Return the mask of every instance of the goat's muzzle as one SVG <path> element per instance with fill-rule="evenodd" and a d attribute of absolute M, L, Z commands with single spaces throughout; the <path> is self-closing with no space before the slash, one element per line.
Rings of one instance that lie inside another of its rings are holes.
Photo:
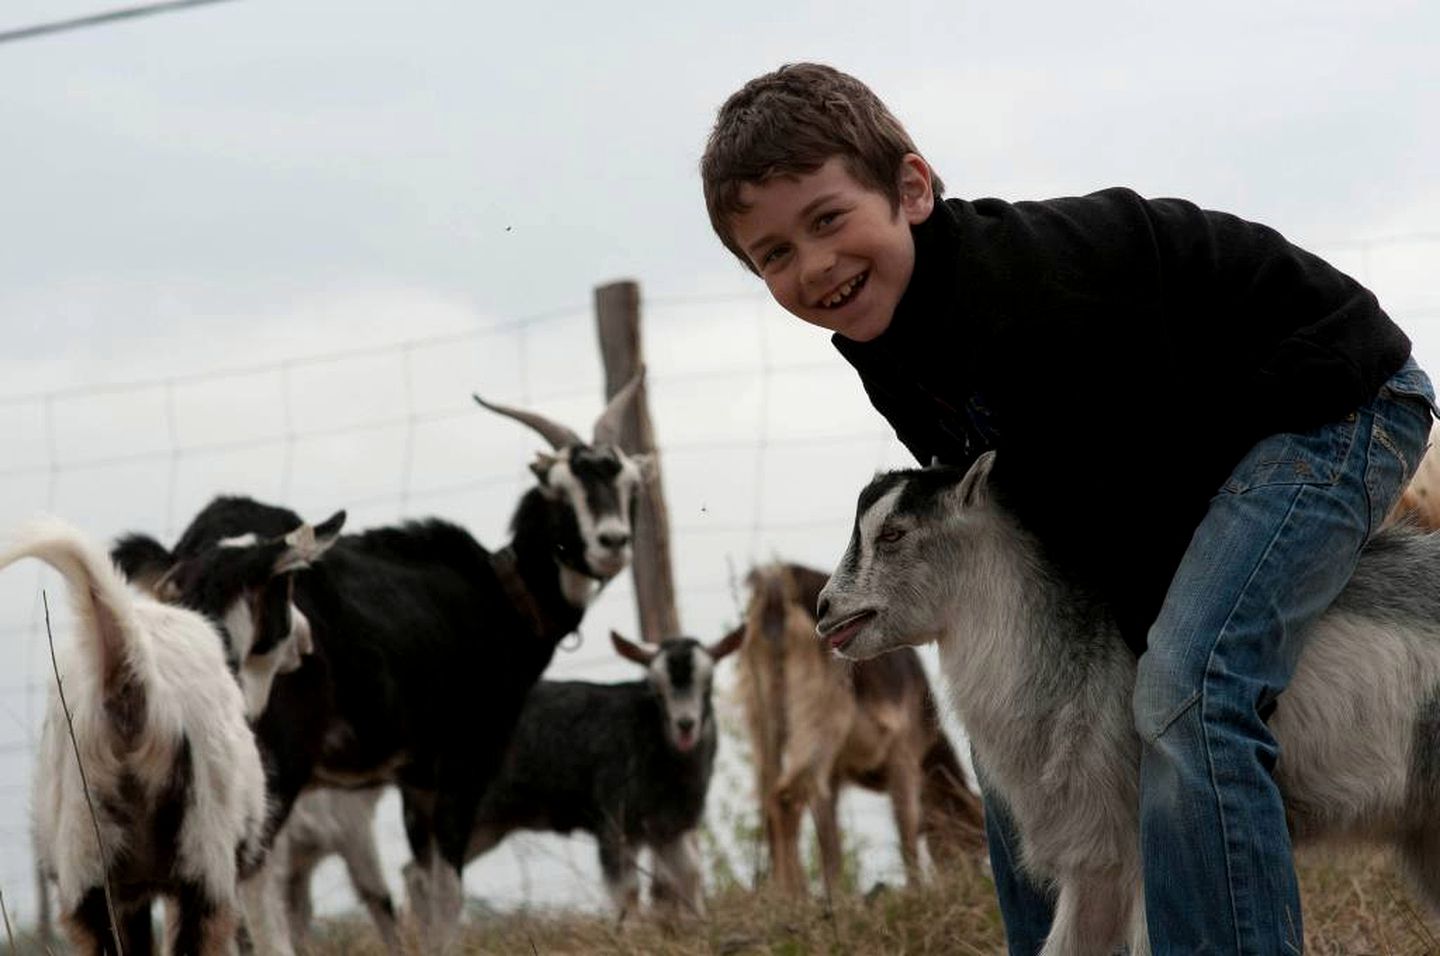
<path fill-rule="evenodd" d="M 876 616 L 876 610 L 868 608 L 842 616 L 831 613 L 829 602 L 822 602 L 820 608 L 822 615 L 817 625 L 817 635 L 827 642 L 832 651 L 843 652 L 844 648 L 864 626 Z"/>

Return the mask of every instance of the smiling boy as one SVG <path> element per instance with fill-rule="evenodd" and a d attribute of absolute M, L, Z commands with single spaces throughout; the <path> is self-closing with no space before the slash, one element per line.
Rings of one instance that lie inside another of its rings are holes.
<path fill-rule="evenodd" d="M 1073 582 L 1112 606 L 1139 663 L 1133 707 L 1143 745 L 1140 812 L 1149 934 L 1157 952 L 1274 953 L 1302 948 L 1299 902 L 1281 798 L 1272 777 L 1277 751 L 1264 722 L 1288 681 L 1307 627 L 1333 599 L 1421 456 L 1434 398 L 1429 381 L 1411 359 L 1408 340 L 1361 285 L 1266 227 L 1175 199 L 1146 199 L 1125 188 L 1042 202 L 942 199 L 943 184 L 881 101 L 858 80 L 823 65 L 794 64 L 753 80 L 722 105 L 701 163 L 707 209 L 718 237 L 797 318 L 832 331 L 835 346 L 856 369 L 873 404 L 919 461 L 965 466 L 986 449 L 999 450 L 991 485 Z M 1004 806 L 986 793 L 992 860 L 1011 953 L 1036 953 L 1052 918 L 1046 889 L 1028 884 L 1015 859 L 1015 835 Z"/>

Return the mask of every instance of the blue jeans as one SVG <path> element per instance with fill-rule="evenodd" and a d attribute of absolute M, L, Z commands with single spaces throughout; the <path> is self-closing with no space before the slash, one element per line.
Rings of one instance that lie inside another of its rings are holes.
<path fill-rule="evenodd" d="M 1428 437 L 1435 396 L 1428 379 L 1412 360 L 1387 382 L 1375 399 L 1340 421 L 1306 433 L 1272 435 L 1254 445 L 1215 497 L 1188 546 L 1140 658 L 1132 707 L 1143 745 L 1141 769 L 1141 847 L 1150 938 L 1155 953 L 1299 953 L 1304 943 L 1298 893 L 1282 799 L 1272 776 L 1278 750 L 1265 721 L 1290 678 L 1307 630 L 1346 585 L 1363 544 L 1377 530 L 1417 466 Z M 1001 802 L 986 795 L 987 828 L 992 838 L 991 857 L 1011 954 L 1032 956 L 1042 944 L 1051 922 L 1051 899 L 1012 868 L 1015 829 Z"/>

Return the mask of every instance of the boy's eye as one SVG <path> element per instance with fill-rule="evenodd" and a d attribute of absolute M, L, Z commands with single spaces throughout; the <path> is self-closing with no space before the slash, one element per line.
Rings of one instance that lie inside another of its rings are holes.
<path fill-rule="evenodd" d="M 760 265 L 762 269 L 780 260 L 788 251 L 789 246 L 783 245 L 778 245 L 766 251 L 761 258 Z"/>
<path fill-rule="evenodd" d="M 816 218 L 815 223 L 816 228 L 824 228 L 830 226 L 839 219 L 842 214 L 839 210 L 822 213 Z"/>

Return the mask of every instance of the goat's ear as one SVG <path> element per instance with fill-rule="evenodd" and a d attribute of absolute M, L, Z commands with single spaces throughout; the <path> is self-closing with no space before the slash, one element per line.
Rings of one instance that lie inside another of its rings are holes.
<path fill-rule="evenodd" d="M 346 513 L 341 510 L 316 527 L 306 523 L 285 535 L 283 540 L 286 547 L 276 559 L 271 573 L 279 574 L 307 567 L 319 559 L 336 541 L 346 519 Z"/>
<path fill-rule="evenodd" d="M 713 661 L 718 661 L 737 650 L 742 645 L 745 635 L 745 629 L 741 627 L 733 630 L 723 638 L 706 648 L 707 652 Z"/>
<path fill-rule="evenodd" d="M 658 648 L 648 648 L 642 647 L 622 637 L 619 633 L 612 630 L 610 636 L 613 645 L 617 653 L 629 660 L 648 667 L 658 653 Z"/>
<path fill-rule="evenodd" d="M 989 477 L 993 468 L 996 455 L 995 451 L 987 451 L 977 458 L 955 488 L 949 493 L 952 501 L 958 503 L 960 507 L 969 508 L 984 503 L 988 498 Z"/>
<path fill-rule="evenodd" d="M 558 460 L 557 456 L 538 451 L 536 456 L 529 466 L 532 473 L 538 481 L 542 490 L 553 497 L 553 491 L 548 481 L 549 472 Z"/>
<path fill-rule="evenodd" d="M 177 580 L 178 573 L 184 563 L 177 563 L 156 580 L 149 589 L 156 599 L 165 603 L 175 603 L 181 598 L 181 590 Z"/>
<path fill-rule="evenodd" d="M 652 481 L 655 477 L 658 469 L 654 453 L 637 453 L 626 456 L 638 470 L 642 480 L 646 482 Z"/>
<path fill-rule="evenodd" d="M 325 548 L 331 546 L 338 537 L 347 519 L 347 512 L 343 509 L 338 511 L 329 518 L 315 526 L 315 534 L 318 541 L 322 542 Z"/>
<path fill-rule="evenodd" d="M 131 583 L 154 596 L 158 584 L 175 563 L 173 555 L 154 538 L 144 534 L 132 533 L 120 538 L 112 548 L 110 554 L 111 560 Z"/>

